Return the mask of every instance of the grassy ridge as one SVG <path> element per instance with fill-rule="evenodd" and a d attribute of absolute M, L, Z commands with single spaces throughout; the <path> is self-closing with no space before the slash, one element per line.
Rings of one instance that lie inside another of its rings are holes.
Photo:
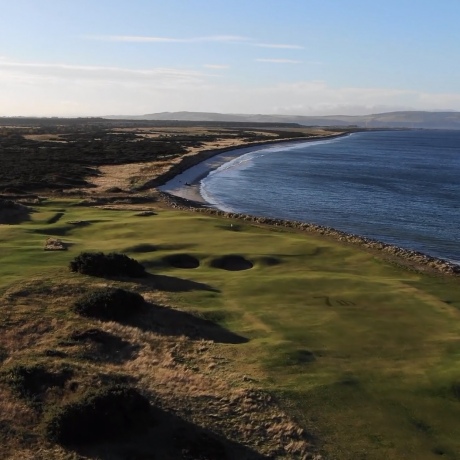
<path fill-rule="evenodd" d="M 82 251 L 124 252 L 142 262 L 150 272 L 192 281 L 190 289 L 169 289 L 169 301 L 182 308 L 198 311 L 249 340 L 242 345 L 220 345 L 222 353 L 231 358 L 231 365 L 261 386 L 275 392 L 281 401 L 318 439 L 327 457 L 341 459 L 413 459 L 460 458 L 460 396 L 455 389 L 460 387 L 460 294 L 458 280 L 407 272 L 376 259 L 371 255 L 326 239 L 278 228 L 265 228 L 219 218 L 174 211 L 160 211 L 156 216 L 138 217 L 133 210 L 117 211 L 73 206 L 71 200 L 38 205 L 29 222 L 14 226 L 0 226 L 2 249 L 0 264 L 0 293 L 27 279 L 44 277 L 64 281 L 74 277 L 65 270 L 69 260 Z M 248 270 L 223 270 L 211 266 L 216 257 L 239 254 L 254 265 Z M 196 269 L 174 268 L 166 260 L 172 254 L 193 256 L 201 263 Z M 47 253 L 41 250 L 46 236 L 56 236 L 69 244 L 68 251 Z M 88 225 L 79 227 L 68 222 L 86 220 Z"/>

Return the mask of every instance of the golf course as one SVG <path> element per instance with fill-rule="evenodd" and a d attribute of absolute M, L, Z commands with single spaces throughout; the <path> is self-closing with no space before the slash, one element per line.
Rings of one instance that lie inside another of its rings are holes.
<path fill-rule="evenodd" d="M 81 197 L 54 193 L 23 201 L 20 218 L 0 225 L 0 418 L 0 457 L 7 459 L 164 459 L 168 458 L 201 459 L 418 459 L 460 459 L 460 292 L 458 276 L 413 267 L 381 253 L 311 232 L 173 207 L 156 194 L 123 205 L 97 204 Z M 127 385 L 148 401 L 150 411 L 127 437 L 103 438 L 90 442 L 67 441 L 59 427 L 64 409 L 75 409 L 90 391 L 110 385 Z M 109 288 L 122 289 L 143 296 L 142 308 L 126 320 L 78 314 L 75 302 L 92 292 Z M 91 275 L 69 269 L 69 264 L 83 253 L 123 254 L 143 265 L 146 273 L 143 277 Z M 43 250 L 46 240 L 58 240 L 61 250 Z"/>

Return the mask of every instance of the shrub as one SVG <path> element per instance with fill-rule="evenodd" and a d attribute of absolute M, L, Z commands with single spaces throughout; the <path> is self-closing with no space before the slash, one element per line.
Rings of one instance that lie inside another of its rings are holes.
<path fill-rule="evenodd" d="M 136 390 L 132 388 L 121 386 L 113 386 L 104 388 L 86 395 L 77 401 L 63 406 L 47 415 L 44 422 L 44 435 L 50 441 L 65 445 L 71 445 L 116 440 L 145 425 L 149 422 L 150 408 L 150 402 Z"/>
<path fill-rule="evenodd" d="M 101 252 L 91 253 L 93 252 L 83 252 L 72 261 L 70 262 L 69 267 L 71 271 L 94 276 L 117 276 L 140 277 L 145 276 L 145 268 L 137 261 L 123 254 L 113 253 L 105 254 Z"/>
<path fill-rule="evenodd" d="M 118 288 L 106 288 L 93 291 L 83 296 L 74 303 L 72 310 L 80 315 L 90 317 L 106 320 L 111 320 L 120 321 L 128 318 L 140 310 L 144 303 L 144 299 L 140 294 Z"/>
<path fill-rule="evenodd" d="M 52 372 L 48 370 L 42 365 L 27 366 L 23 365 L 17 365 L 10 370 L 8 374 L 8 383 L 19 396 L 32 401 L 37 401 L 42 394 L 50 387 L 64 387 L 66 381 L 72 377 L 73 373 L 71 369 L 65 368 L 58 372 Z"/>

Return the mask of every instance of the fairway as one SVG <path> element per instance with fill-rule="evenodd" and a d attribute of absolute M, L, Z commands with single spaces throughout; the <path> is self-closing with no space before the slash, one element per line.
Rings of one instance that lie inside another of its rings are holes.
<path fill-rule="evenodd" d="M 3 296 L 13 287 L 32 279 L 60 283 L 77 279 L 66 269 L 70 260 L 83 251 L 122 252 L 143 263 L 149 273 L 180 280 L 161 293 L 165 302 L 186 311 L 196 312 L 249 341 L 242 343 L 216 343 L 219 354 L 228 360 L 221 372 L 231 375 L 238 371 L 252 386 L 272 392 L 286 411 L 293 415 L 313 438 L 326 458 L 335 459 L 460 459 L 460 291 L 458 278 L 422 274 L 400 268 L 354 246 L 347 246 L 327 238 L 284 228 L 264 226 L 191 212 L 157 209 L 155 215 L 139 216 L 135 210 L 109 210 L 79 206 L 72 200 L 46 201 L 36 206 L 28 221 L 17 225 L 0 225 L 0 292 Z M 44 240 L 50 236 L 59 238 L 69 246 L 66 252 L 43 252 Z M 12 317 L 14 312 L 3 308 L 2 323 Z"/>

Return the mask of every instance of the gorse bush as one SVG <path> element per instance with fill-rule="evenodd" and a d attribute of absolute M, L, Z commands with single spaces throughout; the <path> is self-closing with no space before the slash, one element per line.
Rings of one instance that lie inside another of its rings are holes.
<path fill-rule="evenodd" d="M 146 426 L 150 419 L 150 402 L 135 389 L 123 386 L 114 386 L 105 388 L 87 394 L 77 401 L 63 406 L 47 415 L 44 421 L 44 435 L 50 441 L 65 445 L 72 445 L 116 440 L 129 434 L 134 431 Z"/>
<path fill-rule="evenodd" d="M 118 288 L 105 288 L 90 292 L 77 300 L 72 307 L 73 311 L 83 316 L 96 318 L 106 320 L 110 320 L 121 321 L 130 317 L 139 312 L 144 304 L 144 299 L 140 294 Z"/>
<path fill-rule="evenodd" d="M 118 276 L 141 277 L 146 275 L 144 266 L 134 259 L 130 258 L 124 254 L 114 253 L 105 254 L 101 252 L 83 252 L 72 261 L 70 262 L 69 267 L 71 271 L 89 275 L 102 277 L 107 276 Z"/>
<path fill-rule="evenodd" d="M 43 393 L 44 393 L 51 387 L 64 387 L 65 383 L 71 378 L 73 374 L 72 370 L 67 368 L 62 369 L 58 372 L 54 372 L 47 369 L 42 365 L 35 365 L 31 366 L 21 365 L 17 365 L 10 369 L 7 376 L 10 387 L 21 397 L 33 401 L 37 401 Z"/>

